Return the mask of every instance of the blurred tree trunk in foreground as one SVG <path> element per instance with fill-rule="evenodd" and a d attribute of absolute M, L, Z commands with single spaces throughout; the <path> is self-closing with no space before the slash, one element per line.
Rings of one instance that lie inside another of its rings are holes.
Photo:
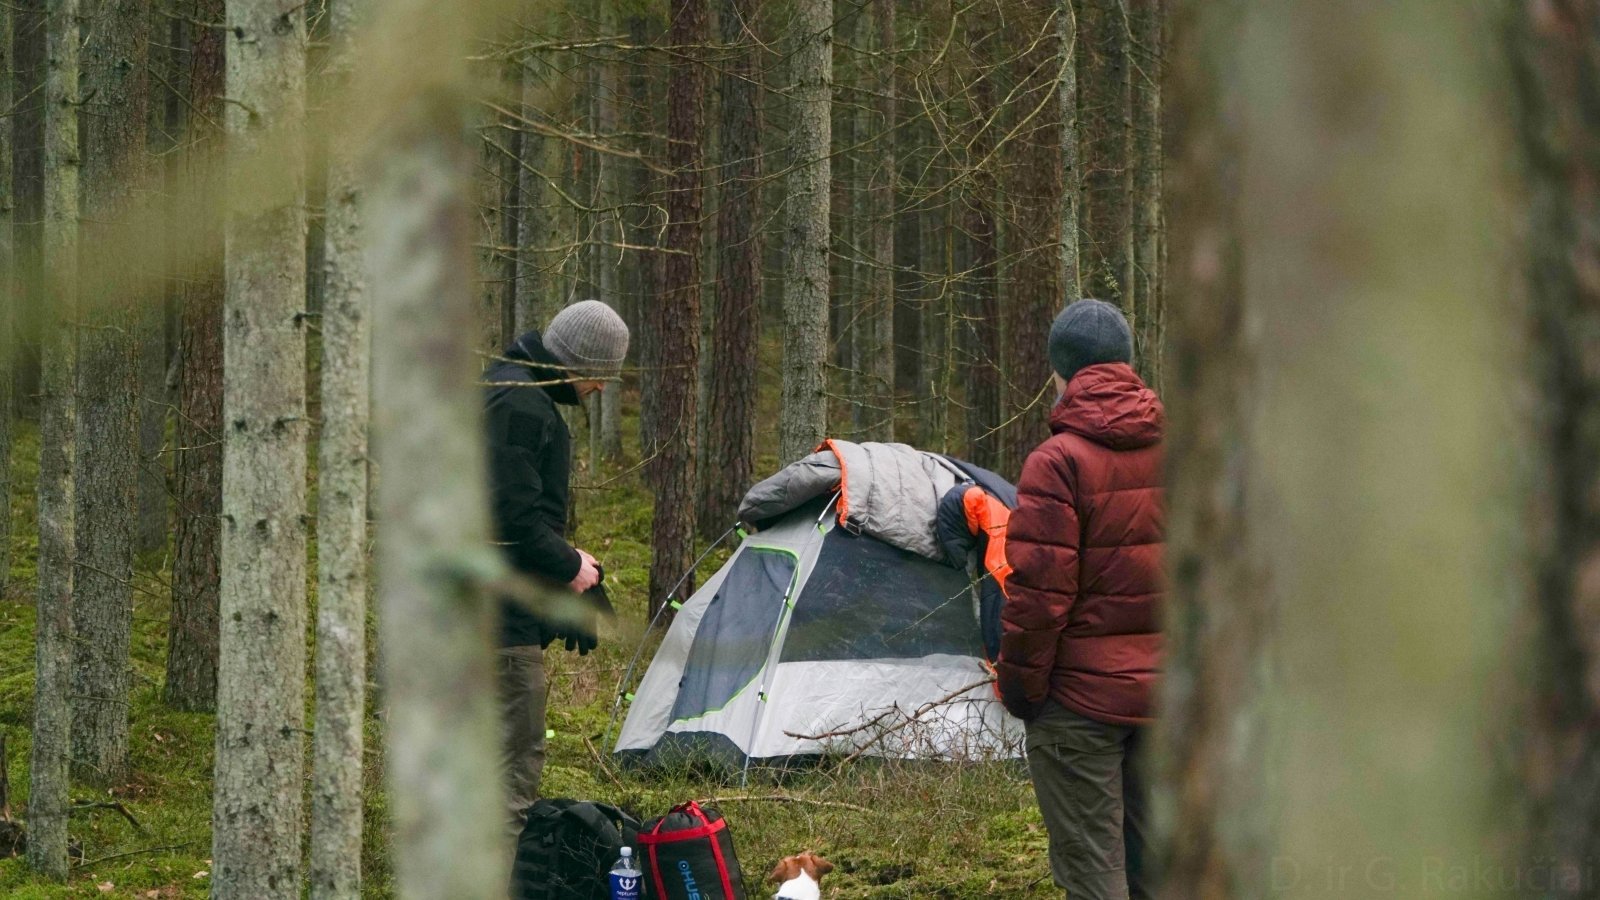
<path fill-rule="evenodd" d="M 833 0 L 797 0 L 787 31 L 792 43 L 785 65 L 788 71 L 786 103 L 790 105 L 785 202 L 782 393 L 778 463 L 785 464 L 807 456 L 827 434 L 826 368 L 828 347 L 831 143 Z"/>
<path fill-rule="evenodd" d="M 698 416 L 701 323 L 700 294 L 705 72 L 699 56 L 708 38 L 707 0 L 672 0 L 668 42 L 676 51 L 669 75 L 667 213 L 659 340 L 660 371 L 657 383 L 654 444 L 657 452 L 648 620 L 652 620 L 674 584 L 690 567 L 694 558 L 698 448 Z M 694 589 L 692 576 L 683 588 L 685 596 Z"/>
<path fill-rule="evenodd" d="M 1173 321 L 1168 403 L 1168 569 L 1172 578 L 1166 625 L 1170 650 L 1162 703 L 1163 776 L 1172 789 L 1168 897 L 1237 898 L 1265 896 L 1270 816 L 1262 805 L 1267 757 L 1265 696 L 1277 661 L 1272 646 L 1275 600 L 1263 578 L 1256 519 L 1261 515 L 1260 445 L 1255 426 L 1260 373 L 1258 338 L 1246 319 L 1239 212 L 1242 159 L 1235 73 L 1224 76 L 1228 50 L 1237 43 L 1237 0 L 1215 15 L 1203 13 L 1216 0 L 1185 0 L 1174 23 L 1172 154 L 1168 184 L 1173 230 Z"/>
<path fill-rule="evenodd" d="M 1519 140 L 1529 199 L 1527 279 L 1534 339 L 1530 360 L 1539 397 L 1537 428 L 1541 451 L 1534 566 L 1535 585 L 1527 656 L 1533 661 L 1531 695 L 1526 703 L 1522 783 L 1529 806 L 1528 856 L 1551 860 L 1556 871 L 1583 875 L 1556 881 L 1550 896 L 1600 898 L 1594 860 L 1600 859 L 1600 599 L 1600 348 L 1594 341 L 1600 330 L 1600 235 L 1594 228 L 1600 203 L 1600 7 L 1592 0 L 1553 0 L 1547 3 L 1511 5 L 1509 29 Z"/>
<path fill-rule="evenodd" d="M 330 134 L 325 212 L 324 295 L 322 310 L 322 382 L 318 477 L 318 576 L 316 642 L 316 693 L 311 804 L 310 889 L 312 900 L 354 900 L 361 896 L 363 741 L 366 676 L 366 651 L 369 347 L 365 262 L 360 214 L 360 181 L 349 131 L 338 127 Z M 364 17 L 364 0 L 333 0 L 328 4 L 329 52 L 327 76 L 336 92 L 348 89 L 358 27 Z M 344 114 L 333 121 L 348 122 Z"/>
<path fill-rule="evenodd" d="M 479 364 L 465 339 L 476 328 L 470 207 L 472 149 L 464 140 L 468 92 L 465 60 L 472 19 L 453 6 L 420 0 L 382 5 L 367 65 L 356 73 L 362 107 L 385 111 L 382 128 L 367 139 L 364 189 L 373 331 L 374 439 L 379 470 L 380 634 L 386 705 L 388 786 L 398 895 L 403 900 L 485 900 L 504 895 L 509 860 L 503 837 L 504 803 L 500 796 L 497 705 L 490 646 L 497 608 L 481 587 L 501 569 L 499 553 L 489 548 L 487 482 L 481 439 Z M 427 78 L 393 87 L 394 74 L 421 66 Z"/>
<path fill-rule="evenodd" d="M 105 0 L 89 15 L 83 44 L 82 189 L 85 207 L 82 229 L 86 290 L 80 300 L 77 432 L 87 438 L 78 447 L 75 486 L 77 563 L 73 595 L 73 775 L 100 788 L 117 784 L 127 772 L 129 656 L 133 608 L 132 583 L 138 526 L 139 457 L 138 357 L 148 305 L 160 310 L 159 292 L 129 288 L 139 264 L 116 249 L 134 243 L 126 222 L 150 206 L 140 198 L 152 171 L 146 152 L 149 100 L 149 8 L 147 0 Z"/>
<path fill-rule="evenodd" d="M 224 351 L 222 334 L 224 197 L 221 156 L 223 149 L 224 34 L 219 30 L 183 23 L 192 33 L 186 103 L 189 113 L 183 168 L 194 203 L 185 213 L 196 224 L 190 233 L 203 243 L 192 252 L 180 275 L 179 384 L 176 424 L 176 532 L 164 692 L 165 702 L 179 710 L 208 711 L 215 709 L 218 660 L 221 533 Z M 220 22 L 225 14 L 223 0 L 196 0 L 191 9 L 195 22 Z"/>
<path fill-rule="evenodd" d="M 221 612 L 213 830 L 213 897 L 264 900 L 300 897 L 306 631 L 306 539 L 305 264 L 304 149 L 306 25 L 302 7 L 293 0 L 228 0 L 227 60 L 228 198 L 224 351 L 225 355 Z M 286 190 L 275 198 L 253 189 L 267 165 L 286 173 Z"/>
<path fill-rule="evenodd" d="M 758 0 L 721 0 L 718 9 L 719 40 L 733 56 L 724 64 L 720 82 L 720 120 L 717 168 L 721 184 L 717 212 L 717 273 L 710 342 L 709 379 L 706 408 L 706 450 L 700 494 L 699 531 L 707 538 L 716 538 L 732 522 L 745 490 L 751 485 L 755 458 L 754 441 L 760 341 L 761 237 L 759 214 L 761 180 L 758 47 L 755 31 Z"/>
<path fill-rule="evenodd" d="M 29 775 L 27 859 L 32 868 L 53 879 L 64 880 L 68 873 L 69 758 L 70 748 L 71 609 L 75 555 L 74 482 L 76 471 L 75 395 L 79 227 L 79 144 L 78 140 L 79 56 L 78 3 L 74 0 L 46 0 L 44 17 L 42 266 L 46 281 L 41 320 L 41 446 L 37 501 L 39 535 L 34 702 Z"/>
<path fill-rule="evenodd" d="M 1490 774 L 1508 713 L 1491 688 L 1506 677 L 1504 654 L 1522 541 L 1517 471 L 1506 443 L 1522 440 L 1513 414 L 1519 341 L 1504 271 L 1505 230 L 1495 209 L 1504 145 L 1489 91 L 1497 72 L 1481 46 L 1482 17 L 1444 4 L 1332 5 L 1302 1 L 1270 5 L 1202 2 L 1187 8 L 1173 111 L 1183 117 L 1173 158 L 1175 274 L 1182 284 L 1173 367 L 1172 593 L 1161 747 L 1171 849 L 1164 896 L 1175 898 L 1505 896 L 1515 889 L 1491 839 L 1508 814 Z"/>
<path fill-rule="evenodd" d="M 13 372 L 16 356 L 16 310 L 28 294 L 17 271 L 13 230 L 17 212 L 14 187 L 13 158 L 20 116 L 13 108 L 13 85 L 23 79 L 16 77 L 13 50 L 13 27 L 16 17 L 11 5 L 0 5 L 0 109 L 11 113 L 0 118 L 0 600 L 5 597 L 9 582 L 12 524 L 10 505 L 12 493 L 12 457 L 15 402 L 13 394 Z"/>

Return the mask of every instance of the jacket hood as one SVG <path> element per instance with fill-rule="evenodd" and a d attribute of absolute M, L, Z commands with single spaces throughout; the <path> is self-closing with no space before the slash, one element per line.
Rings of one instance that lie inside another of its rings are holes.
<path fill-rule="evenodd" d="M 553 354 L 546 349 L 540 332 L 532 329 L 518 337 L 504 350 L 503 355 L 506 359 L 531 364 L 528 368 L 534 382 L 561 382 L 546 385 L 544 389 L 554 402 L 570 405 L 579 404 L 580 398 L 575 385 L 566 380 L 571 376 Z"/>
<path fill-rule="evenodd" d="M 1127 363 L 1107 363 L 1085 367 L 1075 374 L 1051 414 L 1052 433 L 1072 432 L 1115 450 L 1137 449 L 1160 442 L 1165 424 L 1164 406 Z"/>

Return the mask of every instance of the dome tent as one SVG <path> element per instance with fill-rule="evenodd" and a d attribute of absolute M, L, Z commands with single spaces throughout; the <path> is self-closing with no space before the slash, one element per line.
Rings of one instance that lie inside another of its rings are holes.
<path fill-rule="evenodd" d="M 829 441 L 818 451 L 750 489 L 738 517 L 752 528 L 725 565 L 683 604 L 635 692 L 627 693 L 628 674 L 618 698 L 632 700 L 614 750 L 625 761 L 659 764 L 694 758 L 740 768 L 829 752 L 921 759 L 975 759 L 1020 756 L 1022 728 L 1000 706 L 989 681 L 983 621 L 998 591 L 983 591 L 982 545 L 986 534 L 974 524 L 967 542 L 948 532 L 948 500 L 976 490 L 1009 506 L 1015 491 L 994 473 L 903 445 Z"/>

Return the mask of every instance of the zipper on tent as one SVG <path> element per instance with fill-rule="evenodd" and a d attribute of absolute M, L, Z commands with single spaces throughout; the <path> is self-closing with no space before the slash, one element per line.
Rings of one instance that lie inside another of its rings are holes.
<path fill-rule="evenodd" d="M 745 751 L 741 775 L 741 787 L 748 787 L 748 774 L 757 735 L 764 720 L 769 699 L 770 678 L 777 664 L 794 606 L 794 599 L 800 580 L 801 572 L 799 563 L 784 598 L 784 608 L 770 640 L 768 656 L 761 670 L 761 682 L 757 694 L 757 705 Z M 816 529 L 819 542 L 826 531 L 823 525 L 842 494 L 836 492 L 816 520 Z"/>

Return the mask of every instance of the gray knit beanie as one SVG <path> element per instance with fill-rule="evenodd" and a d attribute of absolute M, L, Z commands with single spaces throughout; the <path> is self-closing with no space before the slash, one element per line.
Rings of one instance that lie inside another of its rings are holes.
<path fill-rule="evenodd" d="M 544 332 L 543 341 L 545 348 L 562 364 L 578 375 L 600 378 L 614 377 L 619 373 L 625 359 L 629 343 L 629 330 L 620 316 L 605 303 L 595 300 L 584 300 L 568 306 L 556 315 Z"/>
<path fill-rule="evenodd" d="M 1116 306 L 1101 300 L 1083 299 L 1068 305 L 1055 319 L 1049 332 L 1048 353 L 1052 368 L 1064 379 L 1069 380 L 1081 369 L 1090 365 L 1115 362 L 1131 362 L 1133 349 L 1131 330 L 1123 314 Z"/>

